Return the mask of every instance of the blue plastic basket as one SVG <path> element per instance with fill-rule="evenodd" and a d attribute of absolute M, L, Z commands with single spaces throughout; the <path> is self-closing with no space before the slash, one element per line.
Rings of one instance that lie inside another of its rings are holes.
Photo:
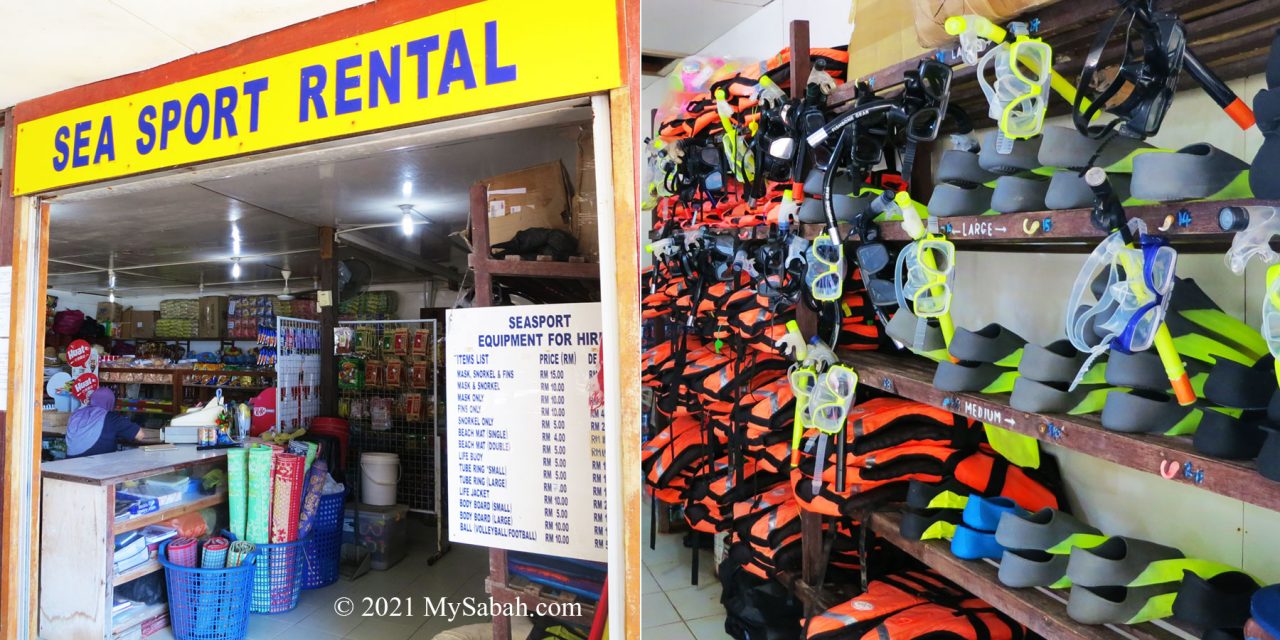
<path fill-rule="evenodd" d="M 286 612 L 296 608 L 302 584 L 304 551 L 303 546 L 307 539 L 292 542 L 256 545 L 258 556 L 254 575 L 250 610 L 254 613 L 273 614 Z"/>
<path fill-rule="evenodd" d="M 303 589 L 316 589 L 335 583 L 339 574 L 341 543 L 341 520 L 345 496 L 344 492 L 321 496 L 315 515 L 314 523 L 304 545 Z"/>
<path fill-rule="evenodd" d="M 164 569 L 168 595 L 170 623 L 176 640 L 241 640 L 247 637 L 251 595 L 257 555 L 252 553 L 238 568 L 206 569 L 176 565 L 167 561 L 167 547 L 171 541 L 166 541 L 160 546 L 158 558 Z"/>

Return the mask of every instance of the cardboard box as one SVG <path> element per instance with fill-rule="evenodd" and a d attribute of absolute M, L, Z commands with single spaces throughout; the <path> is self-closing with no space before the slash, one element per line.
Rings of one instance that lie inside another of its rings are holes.
<path fill-rule="evenodd" d="M 562 164 L 558 160 L 518 171 L 493 177 L 483 181 L 487 189 L 489 240 L 491 246 L 512 239 L 518 231 L 529 228 L 546 228 L 559 229 L 571 232 L 570 189 L 568 177 Z"/>
<path fill-rule="evenodd" d="M 1000 24 L 1031 10 L 1051 4 L 1057 0 L 913 0 L 917 43 L 922 47 L 936 48 L 954 42 L 956 38 L 946 33 L 944 23 L 947 18 L 955 15 L 974 14 L 980 15 Z"/>
<path fill-rule="evenodd" d="M 595 199 L 576 195 L 573 199 L 573 214 L 572 233 L 578 241 L 578 253 L 589 262 L 599 262 L 599 245 L 597 212 Z"/>
<path fill-rule="evenodd" d="M 854 26 L 849 45 L 849 76 L 854 79 L 863 78 L 884 68 L 928 51 L 917 43 L 915 14 L 900 0 L 854 0 L 852 9 Z"/>
<path fill-rule="evenodd" d="M 599 248 L 594 148 L 593 138 L 589 130 L 584 128 L 578 137 L 577 152 L 577 168 L 576 172 L 578 189 L 572 200 L 572 215 L 571 232 L 578 241 L 579 253 L 586 258 L 588 262 L 599 262 Z"/>
<path fill-rule="evenodd" d="M 142 311 L 131 309 L 124 313 L 124 320 L 120 323 L 122 338 L 146 339 L 155 338 L 156 321 L 158 318 L 158 310 Z"/>
<path fill-rule="evenodd" d="M 199 298 L 200 308 L 197 331 L 198 337 L 220 338 L 226 336 L 227 324 L 227 296 L 204 296 Z"/>
<path fill-rule="evenodd" d="M 124 308 L 120 303 L 104 302 L 98 302 L 94 318 L 98 323 L 119 322 L 123 317 Z"/>

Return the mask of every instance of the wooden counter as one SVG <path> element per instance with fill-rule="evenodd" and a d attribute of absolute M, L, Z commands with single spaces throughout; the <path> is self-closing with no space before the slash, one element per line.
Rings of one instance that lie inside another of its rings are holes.
<path fill-rule="evenodd" d="M 226 449 L 198 451 L 195 445 L 177 445 L 175 449 L 155 450 L 132 449 L 106 454 L 42 463 L 41 527 L 40 637 L 47 639 L 109 637 L 118 629 L 112 617 L 113 587 L 155 572 L 160 567 L 154 560 L 118 576 L 114 572 L 114 541 L 117 534 L 226 502 L 226 494 L 190 496 L 152 513 L 119 521 L 114 520 L 116 487 L 123 482 L 204 465 L 225 466 Z M 164 612 L 162 604 L 135 620 L 127 616 L 119 622 L 126 629 Z"/>
<path fill-rule="evenodd" d="M 174 449 L 148 451 L 138 448 L 111 453 L 56 461 L 41 464 L 42 477 L 86 484 L 108 485 L 148 476 L 166 473 L 226 458 L 227 449 L 197 450 L 195 445 L 175 445 Z"/>

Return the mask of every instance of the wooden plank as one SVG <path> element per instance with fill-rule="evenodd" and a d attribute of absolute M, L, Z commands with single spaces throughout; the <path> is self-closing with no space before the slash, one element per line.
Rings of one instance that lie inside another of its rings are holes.
<path fill-rule="evenodd" d="M 338 269 L 335 248 L 335 231 L 333 227 L 324 226 L 319 228 L 319 270 L 321 290 L 329 292 L 331 304 L 320 307 L 320 395 L 321 401 L 320 416 L 338 416 L 337 406 L 338 398 L 337 369 L 337 361 L 335 353 L 334 334 L 338 321 L 339 290 L 337 273 Z"/>
<path fill-rule="evenodd" d="M 469 210 L 470 230 L 470 243 L 473 251 L 468 258 L 470 266 L 474 269 L 474 306 L 483 307 L 491 306 L 493 293 L 492 278 L 488 269 L 491 255 L 487 211 L 487 187 L 482 183 L 475 183 L 470 190 L 470 206 Z"/>
<path fill-rule="evenodd" d="M 210 496 L 204 496 L 194 500 L 181 502 L 167 507 L 155 512 L 127 520 L 115 523 L 113 527 L 113 533 L 118 534 L 138 529 L 153 524 L 226 502 L 226 492 L 220 492 Z"/>
<path fill-rule="evenodd" d="M 44 308 L 48 240 L 49 206 L 29 196 L 15 200 L 12 243 L 14 268 L 11 283 L 10 341 L 7 366 L 9 379 L 7 427 L 2 433 L 5 465 L 3 487 L 4 517 L 0 519 L 4 544 L 0 556 L 0 637 L 19 637 L 33 634 L 37 627 L 39 554 L 34 551 L 40 532 L 40 507 L 39 474 L 41 450 L 33 439 L 41 429 L 42 409 L 37 401 L 45 333 L 43 314 L 34 311 Z M 24 536 L 31 544 L 21 545 Z"/>
<path fill-rule="evenodd" d="M 842 597 L 831 590 L 822 588 L 817 588 L 808 583 L 798 575 L 785 571 L 778 571 L 777 580 L 792 592 L 801 603 L 805 605 L 806 616 L 813 616 L 839 604 L 848 599 Z"/>
<path fill-rule="evenodd" d="M 1122 625 L 1084 625 L 1068 618 L 1064 602 L 1039 589 L 1011 589 L 999 583 L 995 564 L 962 560 L 950 553 L 949 547 L 943 542 L 911 540 L 904 537 L 898 532 L 901 514 L 873 514 L 870 520 L 872 530 L 892 544 L 905 551 L 945 577 L 1045 638 L 1057 640 L 1113 640 L 1130 636 L 1142 639 L 1161 640 L 1181 637 L 1149 624 L 1132 626 Z"/>
<path fill-rule="evenodd" d="M 157 603 L 137 608 L 132 608 L 121 613 L 124 615 L 116 623 L 113 616 L 112 633 L 114 634 L 119 633 L 159 615 L 167 612 L 167 603 Z"/>
<path fill-rule="evenodd" d="M 1089 208 L 1064 210 L 1015 213 L 990 216 L 960 216 L 937 218 L 940 230 L 960 248 L 1009 250 L 1015 247 L 1039 249 L 1056 245 L 1074 245 L 1078 251 L 1088 251 L 1107 234 L 1091 224 Z M 1180 246 L 1219 246 L 1230 243 L 1234 234 L 1221 231 L 1217 222 L 1218 211 L 1225 206 L 1280 206 L 1280 201 L 1249 199 L 1219 201 L 1172 203 L 1127 207 L 1130 218 L 1142 218 L 1150 231 L 1159 233 Z M 906 242 L 910 239 L 897 221 L 880 224 L 883 239 L 893 242 Z M 810 240 L 826 230 L 823 224 L 803 224 L 801 232 Z M 769 231 L 761 226 L 747 237 L 763 238 Z M 842 232 L 848 233 L 848 228 L 842 226 Z"/>
<path fill-rule="evenodd" d="M 490 575 L 486 580 L 486 590 L 496 600 L 509 603 L 513 603 L 518 600 L 509 586 L 509 575 L 506 550 L 491 548 L 489 553 Z M 492 615 L 493 640 L 512 640 L 510 616 L 502 615 Z"/>
<path fill-rule="evenodd" d="M 642 262 L 638 241 L 643 230 L 638 199 L 642 172 L 636 166 L 640 103 L 640 81 L 637 59 L 640 49 L 640 4 L 638 0 L 624 0 L 620 17 L 623 21 L 624 61 L 631 71 L 624 75 L 628 85 L 609 92 L 613 208 L 612 212 L 613 238 L 600 238 L 600 243 L 613 242 L 615 314 L 618 320 L 618 345 L 615 359 L 618 370 L 618 424 L 622 427 L 608 435 L 619 443 L 617 485 L 606 488 L 610 495 L 616 495 L 622 510 L 621 535 L 614 537 L 623 545 L 622 581 L 614 581 L 612 602 L 624 602 L 624 611 L 617 612 L 606 602 L 601 605 L 617 619 L 621 613 L 622 626 L 617 629 L 617 637 L 638 636 L 641 630 L 641 598 L 634 595 L 642 592 L 642 542 L 639 536 L 626 533 L 641 531 L 642 513 L 643 477 L 632 471 L 640 469 L 641 443 L 629 426 L 642 424 L 642 389 L 640 360 L 632 356 L 641 350 L 642 322 L 636 310 L 640 308 L 640 273 Z"/>
<path fill-rule="evenodd" d="M 158 571 L 162 569 L 162 566 L 156 559 L 152 559 L 122 574 L 117 574 L 113 577 L 112 584 L 118 586 L 131 581 Z"/>
<path fill-rule="evenodd" d="M 572 600 L 565 600 L 550 598 L 534 588 L 523 588 L 506 584 L 496 583 L 491 579 L 486 581 L 486 589 L 496 601 L 505 604 L 514 604 L 522 601 L 529 611 L 535 611 L 538 606 L 561 606 L 566 603 L 578 604 L 581 608 L 581 616 L 558 616 L 557 619 L 578 624 L 583 624 L 589 627 L 596 607 L 579 597 Z"/>
<path fill-rule="evenodd" d="M 1019 411 L 1008 406 L 1008 394 L 983 395 L 940 391 L 932 385 L 935 363 L 914 355 L 895 355 L 867 352 L 845 352 L 843 359 L 858 372 L 863 384 L 992 424 L 1132 469 L 1160 476 L 1162 467 L 1175 463 L 1181 471 L 1171 481 L 1273 510 L 1280 510 L 1280 483 L 1263 478 L 1251 463 L 1223 460 L 1203 455 L 1194 450 L 1190 438 L 1143 434 L 1131 434 L 1107 430 L 1092 416 L 1043 415 Z"/>
<path fill-rule="evenodd" d="M 599 279 L 599 264 L 593 263 L 518 261 L 512 261 L 481 258 L 479 253 L 473 253 L 468 257 L 472 267 L 477 269 L 477 278 L 481 268 L 492 276 L 503 276 L 576 279 Z"/>
<path fill-rule="evenodd" d="M 44 464 L 41 470 L 44 477 L 93 484 L 105 485 L 168 472 L 201 464 L 218 462 L 228 454 L 226 449 L 197 450 L 195 445 L 177 445 L 174 449 L 151 451 L 133 449 L 107 454 L 60 460 Z"/>
<path fill-rule="evenodd" d="M 1189 46 L 1226 81 L 1260 72 L 1265 66 L 1265 56 L 1250 56 L 1248 65 L 1228 65 L 1240 53 L 1257 48 L 1261 38 L 1268 44 L 1275 20 L 1276 0 L 1223 0 L 1210 4 L 1193 0 L 1179 0 L 1163 4 L 1158 8 L 1178 13 L 1187 26 Z M 1077 0 L 1072 2 L 1059 2 L 1006 21 L 1034 22 L 1039 29 L 1032 35 L 1042 37 L 1054 47 L 1055 69 L 1074 84 L 1083 61 L 1102 23 L 1115 14 L 1118 6 L 1114 0 Z M 890 65 L 862 77 L 881 95 L 902 83 L 905 72 L 915 69 L 922 60 L 936 59 L 954 67 L 951 101 L 966 108 L 974 117 L 986 112 L 986 103 L 975 77 L 975 68 L 962 64 L 954 41 L 936 49 Z M 854 96 L 856 83 L 850 82 L 839 86 L 828 98 L 828 104 L 840 111 L 847 109 Z M 1117 35 L 1101 57 L 1104 63 L 1117 60 L 1122 39 Z M 1050 106 L 1061 110 L 1066 103 L 1055 98 Z"/>
<path fill-rule="evenodd" d="M 111 524 L 107 510 L 109 487 L 46 479 L 42 486 L 43 502 L 48 506 L 39 547 L 48 552 L 42 554 L 39 602 L 40 637 L 50 640 L 103 637 L 110 626 L 111 596 L 107 578 L 111 561 Z"/>

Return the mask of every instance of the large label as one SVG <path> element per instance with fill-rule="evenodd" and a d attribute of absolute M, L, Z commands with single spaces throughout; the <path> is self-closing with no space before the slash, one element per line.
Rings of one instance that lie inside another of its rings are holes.
<path fill-rule="evenodd" d="M 19 124 L 13 182 L 15 196 L 61 187 L 485 110 L 607 90 L 621 85 L 615 0 L 582 0 L 560 9 L 525 0 L 487 0 L 357 36 Z"/>
<path fill-rule="evenodd" d="M 449 521 L 451 541 L 506 549 L 605 562 L 607 548 L 604 419 L 600 381 L 601 306 L 596 303 L 452 310 L 447 313 L 447 390 Z"/>

